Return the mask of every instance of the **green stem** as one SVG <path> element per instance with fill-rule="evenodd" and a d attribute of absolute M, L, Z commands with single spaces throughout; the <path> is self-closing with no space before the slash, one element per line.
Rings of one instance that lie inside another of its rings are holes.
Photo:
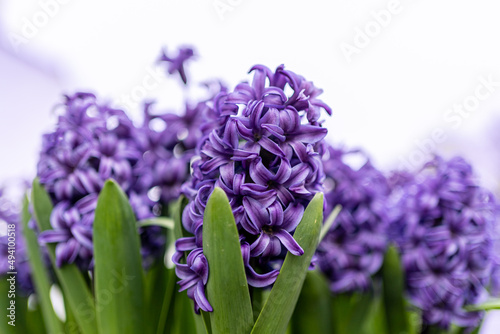
<path fill-rule="evenodd" d="M 35 232 L 28 227 L 28 223 L 31 218 L 28 207 L 29 204 L 26 196 L 23 201 L 22 222 L 23 231 L 26 243 L 27 252 L 30 260 L 29 263 L 32 272 L 31 275 L 40 305 L 45 325 L 49 333 L 63 333 L 63 327 L 53 308 L 50 297 L 50 291 L 51 285 L 48 273 L 43 262 L 42 255 Z M 20 239 L 23 236 L 19 235 Z"/>

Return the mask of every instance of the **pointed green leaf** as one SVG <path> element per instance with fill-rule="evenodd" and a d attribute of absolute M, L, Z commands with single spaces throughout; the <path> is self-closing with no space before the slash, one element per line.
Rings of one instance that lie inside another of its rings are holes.
<path fill-rule="evenodd" d="M 418 309 L 414 307 L 415 308 L 408 307 L 409 302 L 407 301 L 406 300 L 407 308 L 407 315 L 409 326 L 409 334 L 417 334 L 421 333 L 422 325 L 422 317 L 421 310 Z"/>
<path fill-rule="evenodd" d="M 398 251 L 394 246 L 390 246 L 387 250 L 382 268 L 383 296 L 388 334 L 399 334 L 410 333 L 410 328 L 404 297 L 404 281 L 403 270 L 400 263 L 400 257 Z"/>
<path fill-rule="evenodd" d="M 150 325 L 155 326 L 155 333 L 159 334 L 164 333 L 167 327 L 167 323 L 172 320 L 167 318 L 170 310 L 173 306 L 173 295 L 175 294 L 176 286 L 176 277 L 174 268 L 169 269 L 165 268 L 166 272 L 162 276 L 165 280 L 163 294 L 163 298 L 158 298 L 158 290 L 151 291 L 150 300 L 148 303 L 148 307 L 150 308 L 150 312 L 154 314 L 158 314 L 157 320 Z M 154 310 L 154 307 L 158 307 L 160 310 Z"/>
<path fill-rule="evenodd" d="M 139 236 L 137 231 L 135 217 L 126 195 L 114 181 L 107 180 L 99 196 L 93 226 L 93 232 L 96 308 L 99 333 L 104 334 L 131 334 L 142 333 L 144 329 L 144 273 L 142 267 Z"/>
<path fill-rule="evenodd" d="M 210 314 L 211 313 L 205 312 L 201 310 L 200 313 L 204 326 L 205 332 L 208 334 L 212 334 L 212 328 Z"/>
<path fill-rule="evenodd" d="M 206 327 L 205 324 L 202 314 L 196 314 L 194 311 L 194 304 L 192 301 L 190 304 L 191 308 L 191 312 L 194 318 L 194 320 L 196 331 L 197 334 L 211 334 L 211 332 L 208 332 Z M 204 311 L 199 311 L 202 312 Z"/>
<path fill-rule="evenodd" d="M 48 273 L 42 258 L 42 255 L 35 232 L 28 227 L 28 223 L 31 218 L 28 207 L 29 203 L 27 197 L 25 197 L 23 202 L 22 219 L 22 228 L 28 256 L 30 260 L 29 263 L 31 270 L 31 275 L 37 296 L 41 306 L 41 310 L 46 328 L 49 333 L 62 333 L 63 329 L 62 323 L 56 315 L 51 302 L 50 293 L 51 284 L 49 278 Z"/>
<path fill-rule="evenodd" d="M 47 333 L 44 323 L 42 313 L 40 307 L 40 305 L 31 301 L 30 309 L 29 307 L 25 321 L 26 329 L 24 329 L 26 331 L 25 333 L 30 333 L 43 334 Z M 20 328 L 16 324 L 16 328 L 19 332 L 17 333 L 24 333 L 23 329 Z M 0 331 L 1 334 L 5 332 Z M 60 334 L 65 333 L 64 331 Z"/>
<path fill-rule="evenodd" d="M 344 293 L 334 295 L 331 299 L 332 321 L 332 326 L 334 329 L 334 333 L 339 334 L 349 334 L 348 330 L 352 309 L 351 302 L 351 298 L 350 294 Z"/>
<path fill-rule="evenodd" d="M 331 294 L 326 279 L 317 271 L 309 271 L 307 275 L 294 312 L 291 321 L 291 329 L 293 334 L 328 333 L 332 333 L 331 314 Z"/>
<path fill-rule="evenodd" d="M 187 204 L 188 200 L 183 196 L 179 196 L 181 197 L 171 206 L 171 210 L 173 214 L 174 228 L 173 227 L 175 241 L 176 240 L 185 236 L 187 236 L 182 225 L 182 214 L 184 209 Z"/>
<path fill-rule="evenodd" d="M 360 334 L 371 333 L 380 333 L 377 331 L 373 331 L 373 326 L 371 326 L 373 309 L 375 303 L 375 299 L 372 293 L 357 293 L 343 293 L 334 295 L 331 299 L 332 310 L 333 314 L 332 321 L 332 325 L 335 329 L 334 332 L 338 334 L 345 334 L 356 333 Z M 372 329 L 367 332 L 366 328 Z"/>
<path fill-rule="evenodd" d="M 203 251 L 207 259 L 209 267 L 209 278 L 207 284 L 207 297 L 214 310 L 210 315 L 213 333 L 217 334 L 222 333 L 246 334 L 250 332 L 253 324 L 252 308 L 243 260 L 240 247 L 239 236 L 231 208 L 226 195 L 222 189 L 216 187 L 210 197 L 206 206 L 203 225 Z"/>
<path fill-rule="evenodd" d="M 181 292 L 176 292 L 174 300 L 175 300 L 173 307 L 173 312 L 170 318 L 172 325 L 168 333 L 197 334 L 197 331 L 195 319 L 194 306 L 192 302 L 187 295 L 186 291 Z"/>
<path fill-rule="evenodd" d="M 72 310 L 69 306 L 65 296 L 63 296 L 63 298 L 65 313 L 66 318 L 65 325 L 65 329 L 64 333 L 69 334 L 80 334 L 80 332 L 77 324 L 75 320 L 75 317 Z"/>
<path fill-rule="evenodd" d="M 174 268 L 168 268 L 165 266 L 164 259 L 160 258 L 147 272 L 146 281 L 146 305 L 147 309 L 146 313 L 149 318 L 148 325 L 152 329 L 152 333 L 160 334 L 164 333 L 167 327 L 168 315 L 173 303 L 173 295 L 175 291 L 176 283 L 176 277 Z M 174 242 L 172 230 L 168 230 L 166 237 L 167 237 L 166 249 Z"/>
<path fill-rule="evenodd" d="M 163 261 L 155 261 L 147 271 L 146 270 L 145 284 L 146 289 L 145 298 L 147 325 L 151 333 L 163 333 L 166 320 L 166 315 L 163 317 L 164 302 L 167 297 L 174 289 L 169 289 L 173 282 L 173 276 L 172 278 L 173 271 L 166 268 Z M 168 306 L 165 313 L 168 314 Z"/>
<path fill-rule="evenodd" d="M 155 218 L 154 218 L 142 220 L 137 223 L 138 227 L 155 226 L 157 226 L 165 228 L 171 230 L 174 228 L 174 222 L 172 219 L 165 217 L 157 217 Z"/>
<path fill-rule="evenodd" d="M 500 309 L 500 298 L 491 298 L 487 300 L 484 303 L 475 305 L 468 305 L 464 308 L 468 311 L 486 311 Z"/>
<path fill-rule="evenodd" d="M 309 204 L 304 213 L 303 217 L 294 234 L 294 238 L 303 249 L 305 253 L 301 256 L 295 256 L 290 253 L 287 254 L 279 275 L 272 289 L 269 297 L 252 331 L 253 334 L 264 334 L 271 333 L 276 334 L 285 333 L 289 322 L 300 294 L 305 277 L 313 255 L 315 252 L 319 241 L 319 237 L 323 220 L 323 193 L 318 193 Z"/>
<path fill-rule="evenodd" d="M 95 334 L 97 331 L 95 309 L 94 301 L 87 284 L 82 274 L 75 264 L 68 264 L 58 268 L 55 261 L 55 244 L 47 244 L 47 249 L 55 272 L 58 278 L 67 301 L 73 312 L 76 321 L 81 330 L 82 334 Z M 53 206 L 50 198 L 38 179 L 35 179 L 32 188 L 32 200 L 36 221 L 40 231 L 51 230 L 50 217 Z"/>
<path fill-rule="evenodd" d="M 320 235 L 320 242 L 321 242 L 328 232 L 335 221 L 339 214 L 342 209 L 342 207 L 340 204 L 335 206 L 335 207 L 332 211 L 328 216 L 321 230 Z"/>
<path fill-rule="evenodd" d="M 254 287 L 250 290 L 251 294 L 251 297 L 254 321 L 256 321 L 266 301 L 269 294 L 269 290 L 268 289 L 258 288 L 254 288 Z"/>
<path fill-rule="evenodd" d="M 370 314 L 371 308 L 374 302 L 374 297 L 372 293 L 365 292 L 367 293 L 356 293 L 351 295 L 351 310 L 347 327 L 347 333 L 367 333 L 366 329 Z"/>
<path fill-rule="evenodd" d="M 387 333 L 387 329 L 385 314 L 382 295 L 378 293 L 378 288 L 375 291 L 374 297 L 370 311 L 364 329 L 366 333 Z"/>
<path fill-rule="evenodd" d="M 11 296 L 12 298 L 8 297 L 10 289 L 10 282 L 6 279 L 10 278 L 5 276 L 0 276 L 0 306 L 1 312 L 0 329 L 0 333 L 5 334 L 18 334 L 24 330 L 27 330 L 24 328 L 24 321 L 27 319 L 20 319 L 19 314 L 15 314 L 16 310 L 20 307 L 19 294 L 16 295 L 16 297 Z M 10 318 L 10 312 L 9 307 L 12 308 L 11 301 L 15 302 L 15 306 L 14 314 Z"/>

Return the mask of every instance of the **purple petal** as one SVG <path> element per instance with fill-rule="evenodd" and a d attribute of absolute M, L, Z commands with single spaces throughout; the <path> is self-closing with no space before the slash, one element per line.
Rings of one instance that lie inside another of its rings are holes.
<path fill-rule="evenodd" d="M 258 256 L 264 252 L 267 248 L 270 242 L 270 238 L 267 234 L 262 232 L 257 239 L 251 244 L 250 249 L 250 255 L 253 257 Z"/>
<path fill-rule="evenodd" d="M 194 294 L 195 300 L 196 302 L 203 311 L 207 312 L 211 312 L 214 310 L 213 309 L 205 295 L 205 292 L 203 282 L 199 281 L 196 286 L 196 290 Z"/>
<path fill-rule="evenodd" d="M 275 282 L 279 274 L 279 270 L 276 269 L 264 274 L 259 274 L 250 266 L 246 266 L 245 268 L 247 276 L 247 280 L 249 285 L 254 287 L 261 288 L 269 286 Z"/>
<path fill-rule="evenodd" d="M 285 155 L 283 151 L 278 144 L 273 141 L 267 137 L 261 137 L 258 142 L 261 147 L 265 149 L 269 152 L 283 158 L 285 157 Z"/>
<path fill-rule="evenodd" d="M 303 216 L 304 212 L 304 207 L 300 204 L 291 202 L 285 210 L 284 213 L 284 225 L 281 227 L 290 232 L 294 230 L 297 227 L 301 220 Z"/>
<path fill-rule="evenodd" d="M 176 239 L 175 246 L 176 250 L 180 252 L 183 251 L 190 251 L 196 248 L 196 244 L 195 239 L 194 237 L 185 237 L 177 240 Z"/>
<path fill-rule="evenodd" d="M 280 230 L 280 231 L 275 234 L 275 235 L 281 242 L 293 255 L 300 256 L 304 254 L 304 252 L 302 248 L 288 232 L 284 230 Z"/>
<path fill-rule="evenodd" d="M 48 230 L 44 231 L 39 235 L 38 239 L 40 243 L 57 243 L 64 242 L 68 241 L 71 236 L 70 232 L 66 230 L 57 229 L 59 230 Z"/>

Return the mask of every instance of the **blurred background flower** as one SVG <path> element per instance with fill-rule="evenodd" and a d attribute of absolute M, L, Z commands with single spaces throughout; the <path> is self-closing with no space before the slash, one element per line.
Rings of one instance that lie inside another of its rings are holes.
<path fill-rule="evenodd" d="M 448 330 L 452 323 L 464 327 L 476 327 L 483 315 L 479 312 L 465 312 L 464 305 L 484 302 L 488 295 L 487 288 L 498 292 L 498 284 L 500 264 L 498 250 L 499 235 L 498 230 L 498 206 L 491 192 L 479 186 L 471 166 L 463 158 L 457 157 L 447 160 L 437 156 L 426 164 L 412 176 L 398 179 L 394 182 L 391 202 L 392 220 L 389 231 L 391 239 L 397 244 L 402 255 L 402 264 L 405 271 L 406 288 L 412 302 L 422 310 L 424 324 L 436 325 Z"/>
<path fill-rule="evenodd" d="M 374 167 L 364 152 L 329 146 L 324 157 L 325 187 L 326 216 L 333 210 L 336 205 L 341 205 L 342 209 L 317 250 L 317 263 L 319 267 L 329 278 L 331 291 L 336 294 L 347 292 L 357 292 L 373 290 L 371 278 L 381 267 L 388 242 L 386 234 L 389 217 L 387 199 L 390 191 L 389 186 L 383 174 Z"/>

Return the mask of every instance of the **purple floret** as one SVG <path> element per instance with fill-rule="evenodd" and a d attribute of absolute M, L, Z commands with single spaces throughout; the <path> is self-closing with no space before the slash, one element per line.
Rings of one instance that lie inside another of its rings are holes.
<path fill-rule="evenodd" d="M 273 284 L 279 272 L 279 268 L 287 252 L 301 256 L 304 251 L 292 236 L 302 217 L 305 208 L 316 193 L 323 190 L 322 141 L 327 132 L 319 120 L 321 107 L 330 113 L 330 109 L 316 98 L 320 91 L 300 76 L 279 66 L 274 73 L 264 66 L 257 65 L 250 70 L 255 73 L 252 83 L 241 83 L 231 93 L 221 93 L 213 99 L 211 113 L 202 127 L 203 137 L 198 146 L 198 157 L 192 161 L 193 179 L 183 185 L 183 192 L 190 202 L 183 212 L 183 227 L 194 236 L 177 240 L 175 260 L 179 264 L 185 255 L 188 260 L 195 251 L 198 257 L 202 256 L 202 231 L 204 210 L 209 196 L 215 187 L 221 187 L 228 196 L 240 235 L 241 248 L 246 269 L 248 283 L 255 287 L 266 287 Z M 211 311 L 211 307 L 204 294 L 205 276 L 208 272 L 208 264 L 200 260 L 197 264 L 204 266 L 203 270 L 188 263 L 177 272 L 182 289 L 186 289 L 194 298 L 197 310 Z M 293 91 L 289 97 L 285 93 L 285 88 Z"/>
<path fill-rule="evenodd" d="M 194 57 L 194 50 L 189 47 L 182 47 L 178 49 L 178 52 L 175 57 L 168 57 L 165 49 L 157 61 L 167 63 L 167 71 L 169 74 L 173 74 L 176 72 L 178 72 L 184 84 L 187 84 L 187 78 L 184 67 L 185 62 Z"/>

